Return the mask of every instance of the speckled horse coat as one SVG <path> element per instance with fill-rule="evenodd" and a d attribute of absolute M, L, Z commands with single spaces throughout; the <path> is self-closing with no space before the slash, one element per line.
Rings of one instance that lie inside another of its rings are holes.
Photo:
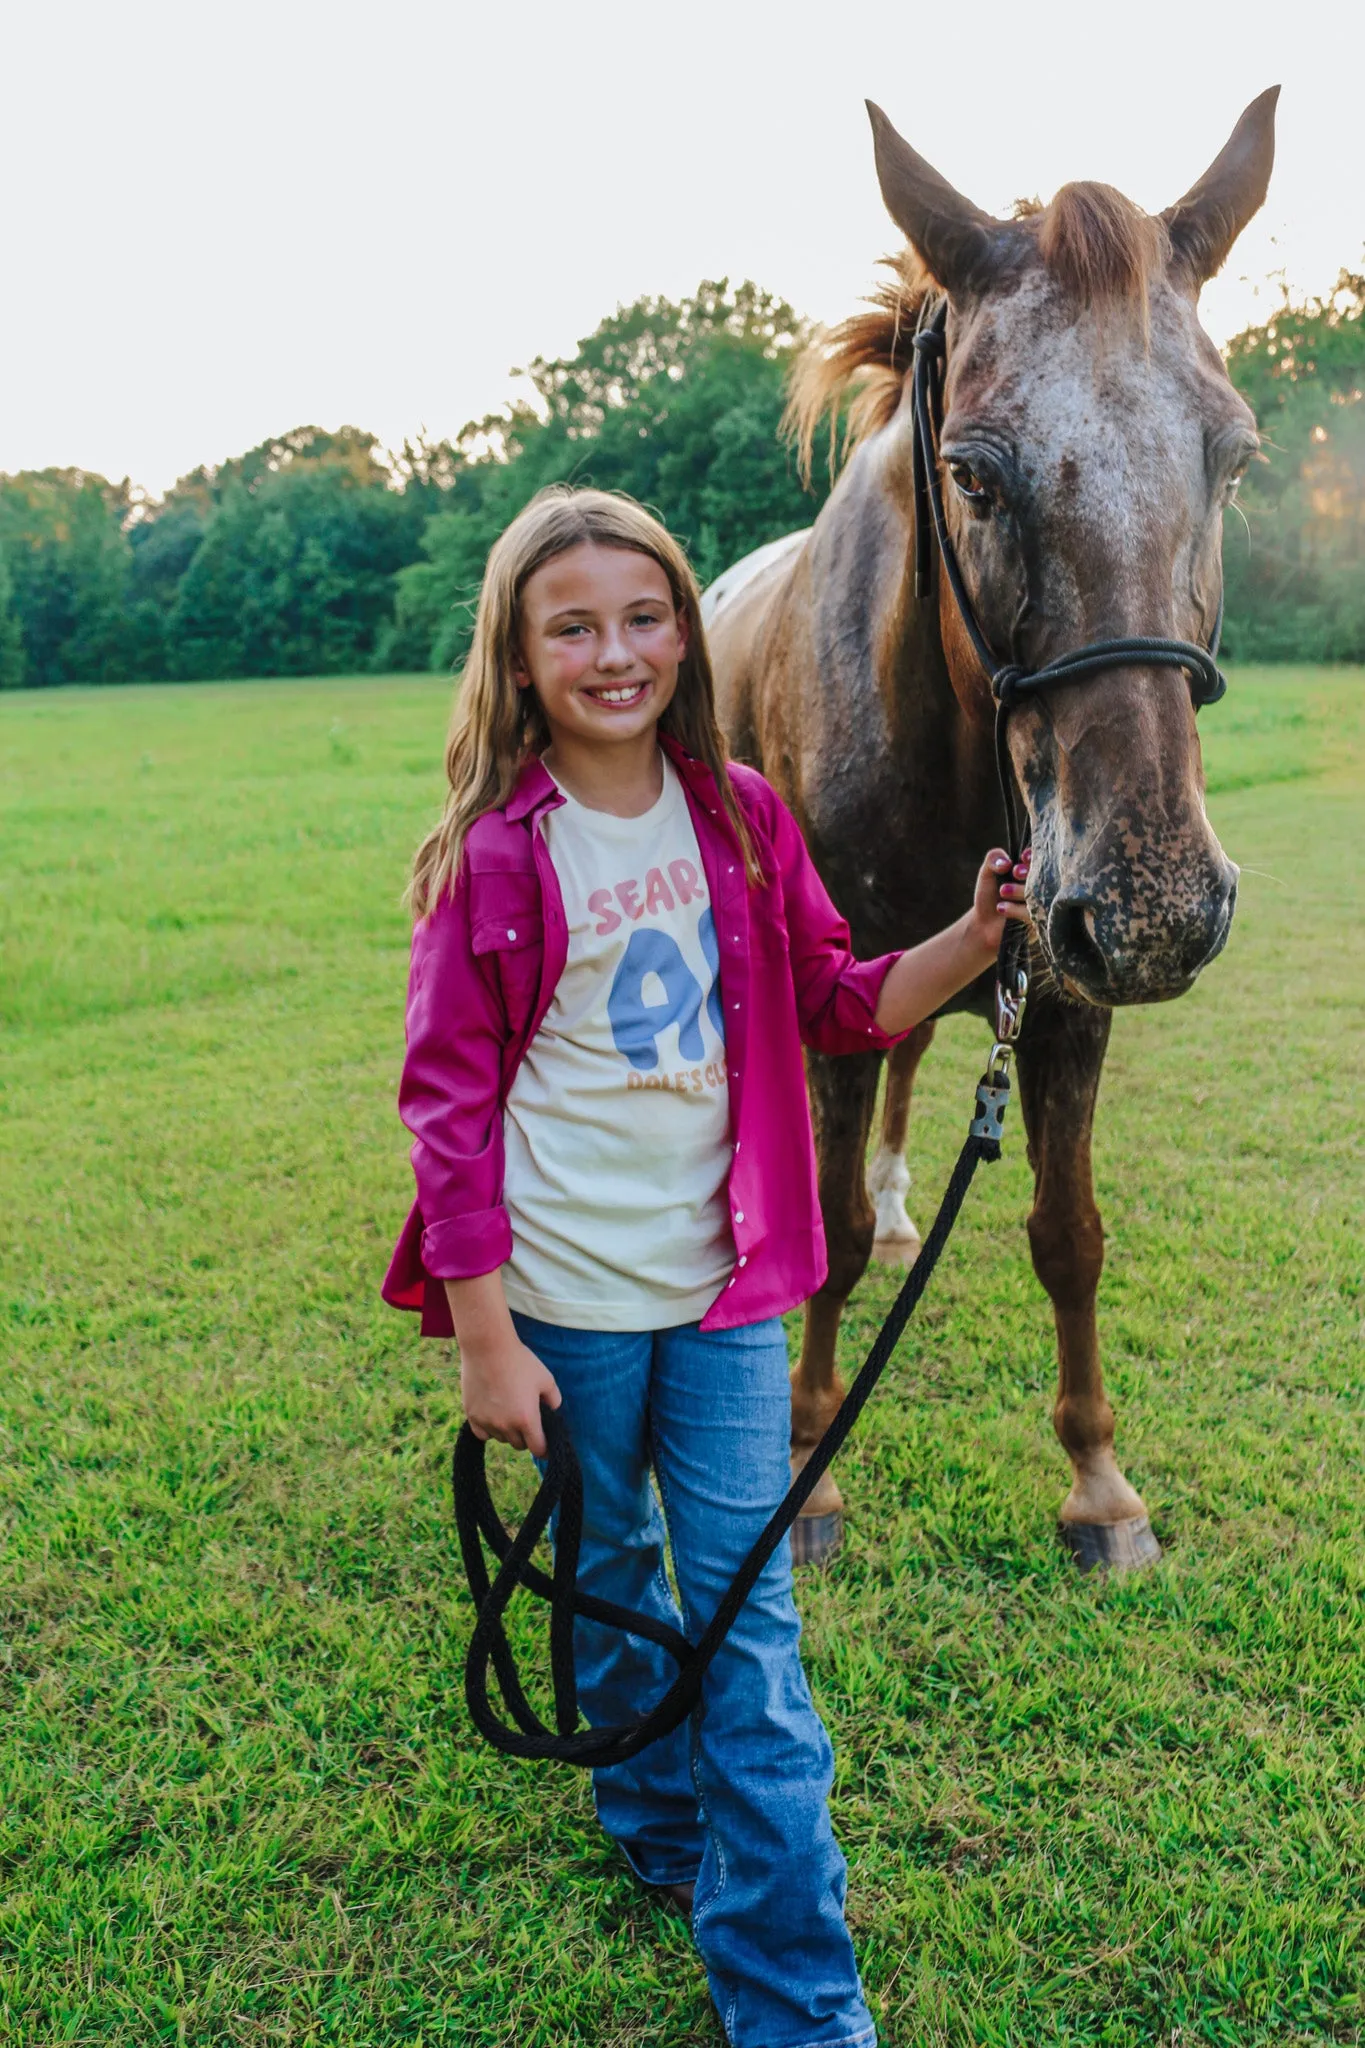
<path fill-rule="evenodd" d="M 941 452 L 950 523 L 977 616 L 999 658 L 1034 666 L 1090 641 L 1132 634 L 1208 641 L 1220 608 L 1222 512 L 1256 446 L 1254 424 L 1197 319 L 1197 295 L 1265 196 L 1273 154 L 1274 91 L 1254 102 L 1205 176 L 1163 216 L 1149 217 L 1104 185 L 1067 185 L 1046 208 L 995 221 L 958 194 L 871 108 L 885 203 L 910 244 L 872 307 L 818 343 L 798 371 L 791 409 L 808 457 L 816 421 L 841 400 L 849 407 L 856 450 L 814 527 L 759 551 L 713 585 L 706 604 L 723 719 L 735 754 L 761 768 L 791 805 L 861 954 L 914 944 L 965 909 L 981 854 L 1001 836 L 989 690 L 946 590 L 915 598 L 909 380 L 913 331 L 925 305 L 947 296 L 947 365 Z M 1095 1318 L 1104 1239 L 1089 1165 L 1092 1117 L 1113 1008 L 1179 996 L 1227 940 L 1237 880 L 1205 816 L 1200 752 L 1188 689 L 1178 670 L 1131 667 L 1030 699 L 1010 717 L 1010 755 L 1031 824 L 1035 991 L 1018 1065 L 1035 1196 L 1028 1227 L 1035 1269 L 1054 1306 L 1061 1373 L 1053 1420 L 1074 1477 L 1061 1511 L 1062 1530 L 1082 1563 L 1138 1564 L 1158 1554 L 1142 1499 L 1118 1466 Z M 891 1055 L 881 1147 L 864 1170 L 881 1057 L 809 1062 L 831 1274 L 810 1305 L 794 1388 L 793 1457 L 800 1465 L 842 1396 L 834 1359 L 839 1316 L 874 1247 L 914 1255 L 903 1154 L 912 1075 L 934 1029 L 930 1021 Z M 841 1498 L 828 1478 L 811 1499 L 797 1554 L 818 1558 L 838 1540 Z M 989 1015 L 989 978 L 953 1005 Z"/>

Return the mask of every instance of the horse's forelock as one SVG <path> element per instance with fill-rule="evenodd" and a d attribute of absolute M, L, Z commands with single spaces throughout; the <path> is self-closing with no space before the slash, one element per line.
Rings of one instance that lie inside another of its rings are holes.
<path fill-rule="evenodd" d="M 797 358 L 790 383 L 783 429 L 797 449 L 803 474 L 809 479 L 816 434 L 823 419 L 830 419 L 830 472 L 858 443 L 891 420 L 899 404 L 903 377 L 912 359 L 912 337 L 922 305 L 938 286 L 908 244 L 897 256 L 883 259 L 892 276 L 879 285 L 863 310 L 824 332 Z M 1167 227 L 1109 185 L 1083 180 L 1062 186 L 1048 205 L 1022 201 L 1014 213 L 1020 231 L 1033 239 L 1049 276 L 1079 309 L 1098 304 L 1132 306 L 1146 327 L 1151 285 L 1171 259 Z"/>
<path fill-rule="evenodd" d="M 1046 207 L 1026 206 L 1017 209 L 1021 227 L 1033 237 L 1047 270 L 1068 297 L 1082 309 L 1093 304 L 1128 304 L 1136 308 L 1145 322 L 1152 281 L 1165 269 L 1170 257 L 1169 235 L 1161 220 L 1144 212 L 1115 188 L 1094 181 L 1065 184 Z"/>

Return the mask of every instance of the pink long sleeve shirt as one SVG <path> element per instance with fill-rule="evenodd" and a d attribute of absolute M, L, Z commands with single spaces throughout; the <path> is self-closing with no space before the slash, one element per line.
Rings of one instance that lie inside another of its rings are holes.
<path fill-rule="evenodd" d="M 832 1055 L 885 1048 L 896 1042 L 874 1020 L 881 986 L 897 954 L 860 963 L 789 811 L 761 775 L 736 763 L 728 770 L 766 877 L 762 887 L 748 885 L 739 847 L 710 772 L 666 738 L 694 823 L 716 925 L 726 1032 L 731 1158 L 727 1195 L 737 1257 L 732 1276 L 702 1320 L 704 1330 L 743 1325 L 783 1312 L 808 1298 L 825 1280 L 827 1265 L 801 1045 Z M 540 760 L 529 760 L 507 805 L 480 818 L 469 831 L 457 884 L 414 930 L 407 1014 L 407 1051 L 399 1093 L 400 1115 L 410 1131 L 418 1196 L 393 1254 L 382 1292 L 390 1305 L 421 1311 L 423 1335 L 453 1335 L 444 1282 L 494 1271 L 511 1256 L 512 1233 L 503 1198 L 503 1109 L 512 1079 L 550 1004 L 567 956 L 567 926 L 560 889 L 539 822 L 564 799 Z"/>

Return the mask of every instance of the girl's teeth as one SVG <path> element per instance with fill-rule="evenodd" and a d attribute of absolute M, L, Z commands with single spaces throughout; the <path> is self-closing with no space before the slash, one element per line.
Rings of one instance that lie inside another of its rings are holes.
<path fill-rule="evenodd" d="M 636 685 L 625 689 L 611 690 L 600 690 L 594 693 L 602 701 L 615 704 L 630 701 L 638 694 L 642 686 Z"/>

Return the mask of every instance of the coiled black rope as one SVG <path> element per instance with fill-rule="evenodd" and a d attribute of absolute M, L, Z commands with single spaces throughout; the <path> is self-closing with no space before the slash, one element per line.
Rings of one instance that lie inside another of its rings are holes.
<path fill-rule="evenodd" d="M 578 1592 L 575 1583 L 583 1517 L 582 1475 L 562 1415 L 541 1404 L 549 1458 L 540 1488 L 515 1537 L 504 1527 L 489 1492 L 484 1444 L 465 1423 L 454 1449 L 452 1473 L 455 1517 L 463 1561 L 477 1613 L 465 1665 L 465 1695 L 474 1727 L 492 1746 L 510 1755 L 597 1768 L 624 1762 L 680 1725 L 698 1705 L 706 1672 L 759 1576 L 858 1420 L 936 1268 L 979 1163 L 1000 1157 L 999 1131 L 1009 1085 L 1002 1072 L 978 1084 L 977 1112 L 924 1245 L 837 1413 L 725 1592 L 707 1628 L 696 1643 L 648 1615 Z M 679 1665 L 678 1676 L 657 1704 L 633 1723 L 580 1729 L 572 1642 L 575 1615 L 646 1638 L 668 1651 Z M 526 1698 L 503 1621 L 519 1585 L 550 1606 L 550 1658 L 555 1727 L 545 1725 Z M 552 1574 L 532 1563 L 532 1554 L 558 1508 Z M 499 1715 L 490 1696 L 490 1666 L 510 1721 Z M 484 1543 L 499 1564 L 490 1583 Z"/>

